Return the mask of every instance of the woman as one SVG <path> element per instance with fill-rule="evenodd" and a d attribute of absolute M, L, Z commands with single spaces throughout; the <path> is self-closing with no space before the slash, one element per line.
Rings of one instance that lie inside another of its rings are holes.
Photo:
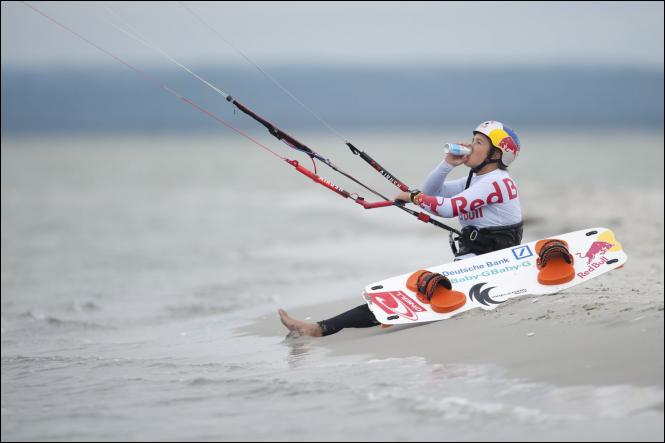
<path fill-rule="evenodd" d="M 459 143 L 471 149 L 471 154 L 462 156 L 448 154 L 440 165 L 428 175 L 421 191 L 403 192 L 397 195 L 396 200 L 413 203 L 432 214 L 447 218 L 457 217 L 462 227 L 461 236 L 456 239 L 451 238 L 451 245 L 457 261 L 520 244 L 522 236 L 522 216 L 517 187 L 507 171 L 508 166 L 515 160 L 520 150 L 520 140 L 512 129 L 498 121 L 486 121 L 475 128 L 471 144 Z M 363 328 L 380 325 L 365 303 L 364 304 L 332 318 L 315 323 L 308 323 L 292 318 L 282 308 L 278 311 L 282 323 L 294 334 L 318 337 L 334 334 L 347 327 Z M 445 182 L 446 177 L 455 167 L 463 164 L 470 168 L 469 177 Z M 456 240 L 459 244 L 459 250 L 455 244 Z"/>

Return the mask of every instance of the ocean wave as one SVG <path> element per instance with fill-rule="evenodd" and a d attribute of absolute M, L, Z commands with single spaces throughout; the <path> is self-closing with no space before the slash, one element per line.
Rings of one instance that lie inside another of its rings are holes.
<path fill-rule="evenodd" d="M 30 310 L 18 315 L 18 318 L 32 320 L 42 324 L 59 328 L 83 329 L 90 330 L 97 330 L 114 329 L 107 325 L 95 322 L 87 321 L 83 321 L 57 317 L 57 316 L 48 315 Z"/>
<path fill-rule="evenodd" d="M 3 368 L 11 366 L 15 366 L 19 369 L 24 368 L 48 368 L 50 364 L 55 364 L 59 367 L 70 365 L 76 365 L 85 363 L 97 362 L 103 360 L 99 357 L 90 357 L 68 356 L 59 355 L 47 356 L 36 356 L 14 355 L 12 356 L 2 356 L 1 360 Z"/>
<path fill-rule="evenodd" d="M 201 317 L 217 316 L 226 314 L 248 308 L 254 307 L 258 304 L 271 304 L 275 302 L 275 298 L 271 295 L 266 294 L 262 295 L 252 295 L 251 304 L 248 300 L 239 298 L 233 299 L 225 299 L 217 303 L 194 303 L 172 306 L 168 306 L 164 309 L 168 312 L 169 317 L 173 319 L 187 319 Z"/>
<path fill-rule="evenodd" d="M 594 419 L 613 419 L 626 417 L 645 411 L 663 412 L 663 388 L 655 386 L 645 387 L 627 385 L 562 387 L 543 383 L 530 383 L 505 377 L 503 370 L 497 367 L 480 365 L 430 365 L 421 357 L 394 358 L 336 365 L 322 365 L 316 368 L 310 367 L 307 373 L 298 378 L 296 393 L 302 393 L 313 387 L 317 390 L 348 391 L 372 401 L 395 403 L 404 411 L 452 422 L 489 423 L 504 425 L 519 423 L 529 425 L 536 423 L 553 425 L 563 422 L 577 422 Z M 267 392 L 279 391 L 281 384 L 273 381 Z"/>
<path fill-rule="evenodd" d="M 101 310 L 101 307 L 97 304 L 91 301 L 83 302 L 74 301 L 69 305 L 68 310 L 71 312 L 75 312 L 79 313 L 84 312 L 92 312 Z"/>

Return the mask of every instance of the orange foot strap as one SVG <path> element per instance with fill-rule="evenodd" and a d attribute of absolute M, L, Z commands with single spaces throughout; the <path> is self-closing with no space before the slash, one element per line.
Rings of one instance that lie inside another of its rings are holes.
<path fill-rule="evenodd" d="M 538 254 L 537 265 L 539 271 L 538 278 L 538 282 L 544 285 L 556 285 L 566 283 L 574 279 L 575 276 L 574 261 L 572 254 L 570 254 L 568 245 L 566 241 L 557 239 L 545 239 L 537 242 L 535 246 L 536 253 Z"/>
<path fill-rule="evenodd" d="M 419 270 L 410 276 L 407 281 L 406 287 L 416 293 L 419 301 L 424 304 L 429 304 L 434 311 L 438 313 L 444 313 L 451 312 L 463 306 L 466 302 L 466 295 L 461 292 L 452 290 L 452 285 L 449 279 L 441 274 L 432 272 L 425 270 Z"/>

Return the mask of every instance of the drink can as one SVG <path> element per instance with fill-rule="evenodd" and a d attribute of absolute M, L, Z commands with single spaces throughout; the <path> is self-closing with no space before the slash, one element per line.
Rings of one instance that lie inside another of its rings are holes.
<path fill-rule="evenodd" d="M 451 154 L 460 156 L 463 155 L 470 155 L 472 151 L 468 148 L 464 146 L 458 144 L 450 143 L 446 143 L 444 146 L 444 153 L 446 154 L 450 153 Z"/>

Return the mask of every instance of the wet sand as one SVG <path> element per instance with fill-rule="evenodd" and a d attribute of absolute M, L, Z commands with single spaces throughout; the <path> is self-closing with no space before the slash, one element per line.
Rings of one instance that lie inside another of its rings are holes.
<path fill-rule="evenodd" d="M 571 385 L 582 384 L 606 384 L 663 385 L 663 223 L 663 190 L 645 191 L 636 200 L 633 188 L 615 189 L 610 194 L 599 187 L 587 189 L 593 198 L 605 200 L 611 197 L 613 204 L 584 211 L 581 200 L 572 205 L 569 191 L 553 195 L 546 204 L 538 201 L 539 189 L 531 188 L 522 191 L 523 197 L 540 217 L 527 219 L 524 241 L 582 226 L 572 224 L 573 217 L 589 226 L 605 221 L 607 226 L 613 228 L 629 256 L 626 266 L 586 283 L 557 294 L 544 296 L 526 296 L 511 300 L 493 311 L 471 310 L 447 320 L 416 326 L 395 326 L 388 328 L 349 329 L 325 338 L 299 338 L 326 348 L 336 355 L 365 354 L 372 358 L 421 356 L 433 363 L 467 363 L 496 365 L 507 371 L 507 375 L 521 379 Z M 284 307 L 293 318 L 315 321 L 331 317 L 362 303 L 359 290 L 358 297 L 309 306 Z M 271 311 L 240 331 L 245 334 L 277 336 L 288 332 Z M 637 213 L 654 221 L 650 223 L 637 222 L 632 216 Z M 617 212 L 617 205 L 622 205 L 623 212 Z"/>

